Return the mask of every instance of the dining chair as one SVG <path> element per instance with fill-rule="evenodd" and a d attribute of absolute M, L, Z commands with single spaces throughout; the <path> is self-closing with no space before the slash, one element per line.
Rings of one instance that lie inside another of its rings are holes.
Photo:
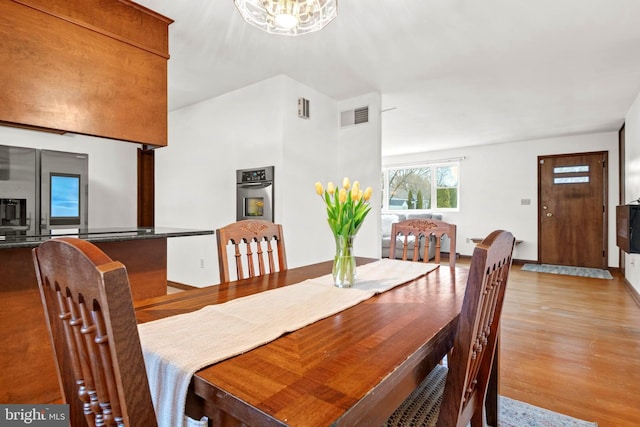
<path fill-rule="evenodd" d="M 103 252 L 91 243 L 77 238 L 56 238 L 44 242 L 33 250 L 33 258 L 43 306 L 56 361 L 56 367 L 64 402 L 70 405 L 71 425 L 144 427 L 157 425 L 146 374 L 126 268 L 121 262 L 113 261 Z"/>
<path fill-rule="evenodd" d="M 221 283 L 235 279 L 230 276 L 230 257 L 234 258 L 237 280 L 249 278 L 287 269 L 286 255 L 282 225 L 263 220 L 241 220 L 216 230 L 220 279 Z M 229 246 L 233 246 L 231 255 L 228 251 Z"/>
<path fill-rule="evenodd" d="M 470 421 L 472 427 L 486 426 L 485 413 L 485 400 L 493 362 L 499 330 L 499 325 L 515 240 L 510 232 L 498 230 L 492 233 L 476 246 L 472 256 L 467 284 L 452 350 L 448 360 L 448 367 L 436 365 L 426 378 L 394 412 L 384 425 L 385 427 L 400 426 L 412 426 L 465 427 Z"/>
<path fill-rule="evenodd" d="M 429 245 L 435 245 L 435 257 L 434 262 L 440 265 L 441 251 L 441 242 L 444 235 L 449 236 L 449 264 L 451 268 L 455 267 L 456 255 L 456 225 L 439 220 L 429 219 L 410 219 L 392 224 L 390 247 L 389 248 L 389 257 L 393 259 L 396 258 L 396 245 L 402 242 L 402 254 L 400 259 L 405 260 L 429 262 Z M 412 254 L 411 258 L 408 254 Z"/>

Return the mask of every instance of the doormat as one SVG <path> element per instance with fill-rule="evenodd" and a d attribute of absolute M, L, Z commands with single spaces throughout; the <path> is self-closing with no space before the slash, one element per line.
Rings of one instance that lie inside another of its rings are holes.
<path fill-rule="evenodd" d="M 503 396 L 499 396 L 499 414 L 500 420 L 497 425 L 500 427 L 520 427 L 525 426 L 548 427 L 596 427 L 597 423 L 585 421 L 578 419 L 519 401 L 507 398 Z"/>
<path fill-rule="evenodd" d="M 566 266 L 543 264 L 524 264 L 520 270 L 526 271 L 559 274 L 584 277 L 606 279 L 614 279 L 608 270 L 592 268 Z"/>

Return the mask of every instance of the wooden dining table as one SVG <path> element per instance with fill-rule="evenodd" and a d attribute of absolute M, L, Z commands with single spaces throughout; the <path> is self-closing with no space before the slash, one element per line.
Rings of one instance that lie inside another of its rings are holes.
<path fill-rule="evenodd" d="M 359 426 L 379 426 L 418 385 L 451 348 L 466 286 L 468 266 L 450 268 L 444 265 L 430 273 L 372 297 L 352 307 L 287 334 L 259 347 L 197 371 L 191 381 L 187 397 L 186 413 L 197 420 L 205 414 L 214 426 Z M 332 262 L 324 262 L 271 274 L 144 300 L 136 304 L 136 315 L 139 323 L 146 322 L 193 311 L 212 304 L 218 304 L 271 289 L 287 286 L 330 273 Z M 487 399 L 487 417 L 490 425 L 497 425 L 497 355 Z M 364 264 L 376 260 L 359 258 L 357 263 Z"/>

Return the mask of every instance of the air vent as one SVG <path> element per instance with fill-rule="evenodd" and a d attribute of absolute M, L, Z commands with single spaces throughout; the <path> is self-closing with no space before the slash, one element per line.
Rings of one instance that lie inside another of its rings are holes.
<path fill-rule="evenodd" d="M 354 109 L 341 112 L 341 127 L 344 127 L 368 123 L 369 114 L 369 110 L 368 106 Z"/>
<path fill-rule="evenodd" d="M 308 119 L 310 118 L 309 101 L 308 99 L 302 98 L 298 98 L 298 117 L 301 118 Z"/>

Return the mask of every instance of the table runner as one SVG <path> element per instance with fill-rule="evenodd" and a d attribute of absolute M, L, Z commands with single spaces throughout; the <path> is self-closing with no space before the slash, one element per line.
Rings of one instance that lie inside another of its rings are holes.
<path fill-rule="evenodd" d="M 152 398 L 160 427 L 174 427 L 186 425 L 187 420 L 184 413 L 187 390 L 193 374 L 204 367 L 243 353 L 274 340 L 287 332 L 291 332 L 353 306 L 375 295 L 412 280 L 437 268 L 437 264 L 384 259 L 358 267 L 356 285 L 351 288 L 335 288 L 330 274 L 291 285 L 258 293 L 221 304 L 208 306 L 196 311 L 142 324 L 138 326 Z"/>

